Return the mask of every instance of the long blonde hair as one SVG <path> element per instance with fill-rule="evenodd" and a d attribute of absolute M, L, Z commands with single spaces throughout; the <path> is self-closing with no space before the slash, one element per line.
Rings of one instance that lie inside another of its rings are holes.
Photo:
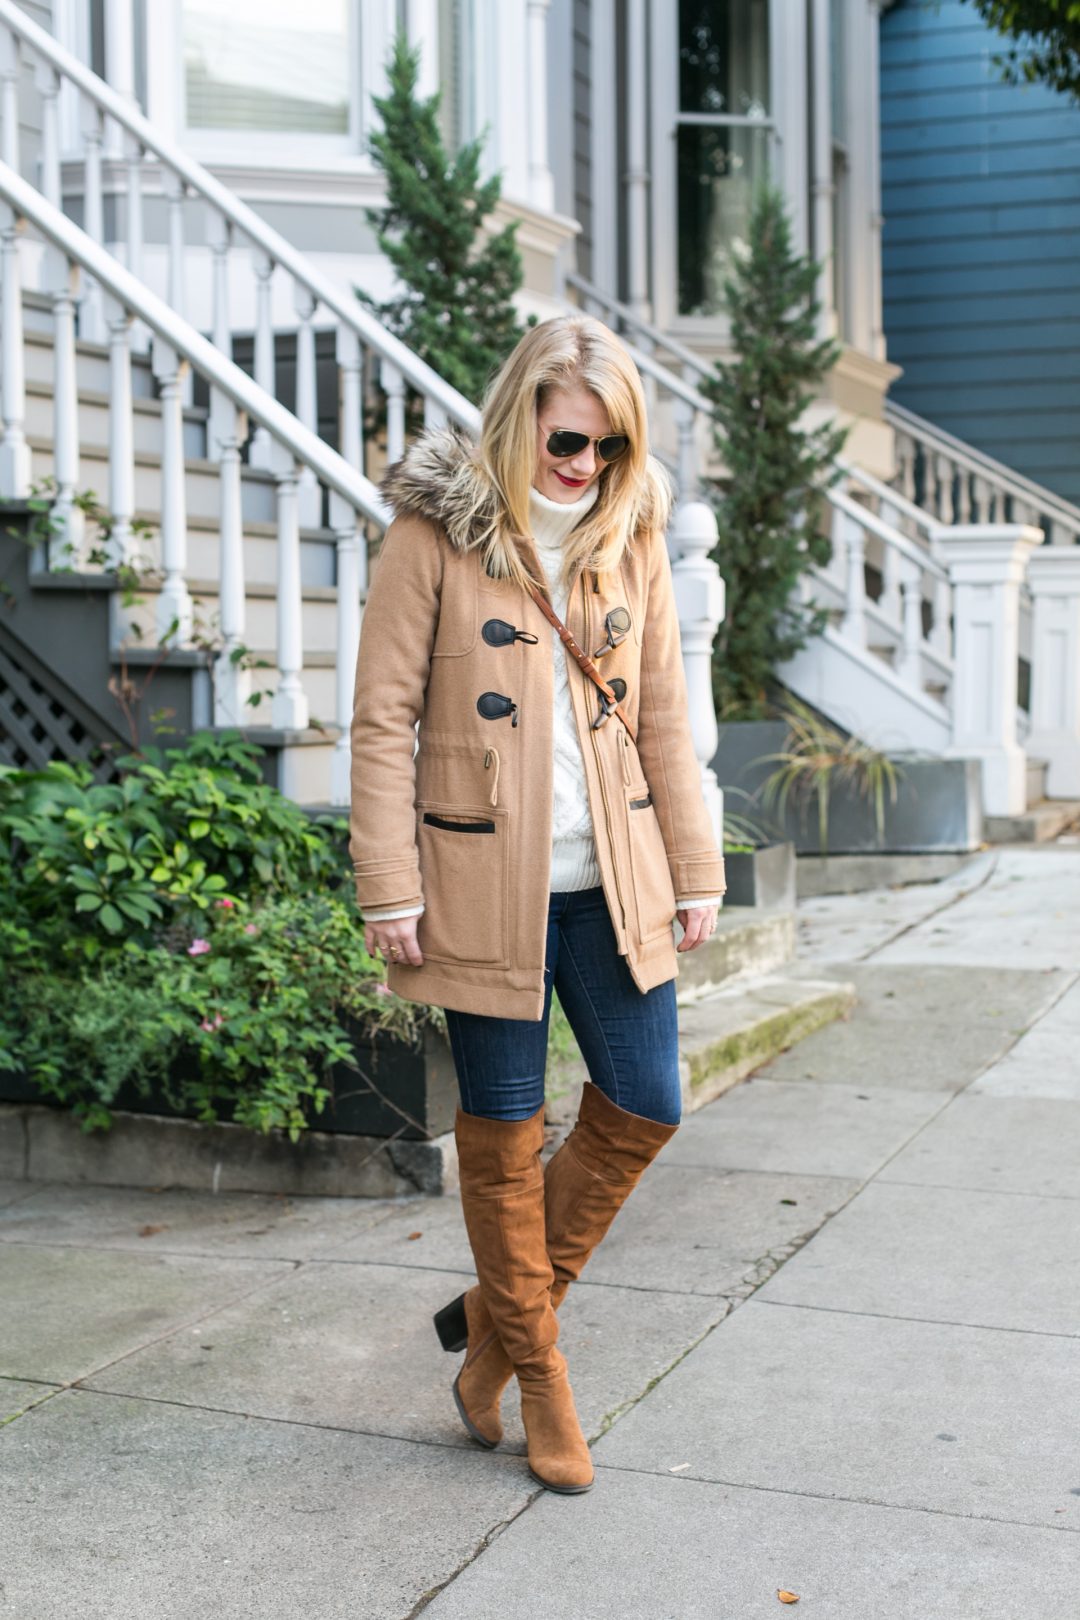
<path fill-rule="evenodd" d="M 485 542 L 485 566 L 494 577 L 510 578 L 524 588 L 532 576 L 514 539 L 530 532 L 529 495 L 536 463 L 536 420 L 550 390 L 589 389 L 605 407 L 613 433 L 627 433 L 631 446 L 624 456 L 604 467 L 599 478 L 599 497 L 564 542 L 563 583 L 568 583 L 580 565 L 601 574 L 615 571 L 638 531 L 666 530 L 672 502 L 672 487 L 665 469 L 649 452 L 646 402 L 636 366 L 621 340 L 603 322 L 584 314 L 567 314 L 539 323 L 525 333 L 487 388 L 482 407 L 482 430 L 475 454 L 476 467 L 495 498 L 496 517 Z M 544 578 L 533 582 L 546 589 Z"/>

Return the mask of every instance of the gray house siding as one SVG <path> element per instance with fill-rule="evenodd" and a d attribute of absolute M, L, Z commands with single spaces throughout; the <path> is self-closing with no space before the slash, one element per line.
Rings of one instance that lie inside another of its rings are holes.
<path fill-rule="evenodd" d="M 579 272 L 587 277 L 592 276 L 592 171 L 591 148 L 592 135 L 591 114 L 591 45 L 589 0 L 573 0 L 572 18 L 574 162 L 573 167 L 574 201 L 574 215 L 583 227 L 576 241 L 577 264 Z"/>
<path fill-rule="evenodd" d="M 905 369 L 891 393 L 899 402 L 1071 500 L 1080 500 L 1080 108 L 1042 86 L 1004 86 L 992 59 L 1004 45 L 961 0 L 926 6 L 923 0 L 901 0 L 882 20 L 882 145 L 884 309 L 889 358 Z"/>

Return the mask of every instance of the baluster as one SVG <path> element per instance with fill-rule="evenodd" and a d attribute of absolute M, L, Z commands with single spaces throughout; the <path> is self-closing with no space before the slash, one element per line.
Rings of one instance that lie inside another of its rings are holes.
<path fill-rule="evenodd" d="M 941 522 L 952 525 L 954 519 L 953 487 L 954 469 L 952 461 L 942 453 L 935 457 L 935 473 L 937 489 L 936 514 Z"/>
<path fill-rule="evenodd" d="M 158 598 L 155 617 L 159 640 L 172 639 L 174 645 L 184 645 L 192 635 L 192 604 L 186 581 L 187 563 L 187 536 L 183 423 L 183 375 L 188 366 L 169 345 L 155 339 L 152 351 L 153 372 L 159 384 L 161 411 L 161 548 L 164 579 Z"/>
<path fill-rule="evenodd" d="M 437 428 L 444 427 L 447 423 L 448 419 L 446 410 L 432 396 L 428 395 L 424 399 L 424 422 L 426 428 Z"/>
<path fill-rule="evenodd" d="M 134 563 L 132 528 L 134 512 L 134 469 L 133 414 L 131 371 L 131 315 L 111 297 L 106 302 L 109 342 L 109 505 L 111 528 L 109 565 L 113 567 Z"/>
<path fill-rule="evenodd" d="M 29 492 L 31 477 L 31 457 L 25 434 L 25 389 L 23 311 L 19 243 L 22 223 L 6 203 L 0 202 L 0 407 L 3 417 L 3 432 L 0 438 L 0 492 L 8 499 L 25 499 Z"/>
<path fill-rule="evenodd" d="M 187 188 L 182 178 L 166 168 L 163 172 L 163 186 L 168 208 L 168 243 L 167 296 L 171 309 L 182 318 L 186 318 L 187 292 L 184 211 Z M 185 407 L 190 406 L 193 399 L 193 376 L 190 367 L 184 372 L 182 400 Z"/>
<path fill-rule="evenodd" d="M 976 523 L 985 523 L 989 521 L 989 488 L 985 479 L 976 474 L 972 478 L 972 521 Z"/>
<path fill-rule="evenodd" d="M 882 542 L 882 591 L 876 607 L 887 616 L 894 625 L 899 625 L 902 617 L 901 600 L 901 584 L 902 580 L 901 555 L 897 548 L 887 542 Z M 880 515 L 887 521 L 892 522 L 883 511 Z"/>
<path fill-rule="evenodd" d="M 902 496 L 909 502 L 914 503 L 916 486 L 915 473 L 916 446 L 909 434 L 897 432 L 895 441 L 896 453 L 896 474 L 893 480 Z"/>
<path fill-rule="evenodd" d="M 657 380 L 649 371 L 642 371 L 643 388 L 646 402 L 647 419 L 652 433 L 656 434 L 658 417 L 657 408 Z M 636 347 L 647 357 L 652 357 L 655 352 L 655 341 L 643 333 L 637 336 Z"/>
<path fill-rule="evenodd" d="M 273 398 L 277 398 L 275 367 L 275 351 L 272 309 L 272 279 L 275 266 L 269 255 L 257 248 L 252 253 L 252 264 L 256 282 L 256 301 L 254 347 L 254 378 L 259 387 Z M 250 466 L 266 469 L 272 468 L 274 455 L 272 441 L 266 428 L 258 425 L 254 432 L 249 450 Z"/>
<path fill-rule="evenodd" d="M 104 121 L 100 110 L 92 103 L 86 102 L 83 109 L 84 191 L 84 231 L 98 247 L 104 246 L 104 215 L 102 177 L 102 157 L 104 138 Z M 87 276 L 84 280 L 84 293 L 79 311 L 79 336 L 86 341 L 103 345 L 107 339 L 104 293 L 99 283 Z"/>
<path fill-rule="evenodd" d="M 380 363 L 380 382 L 387 399 L 387 464 L 393 464 L 403 456 L 405 444 L 405 387 L 402 373 L 391 363 L 384 359 Z"/>
<path fill-rule="evenodd" d="M 141 281 L 143 276 L 143 244 L 144 240 L 142 182 L 142 162 L 144 154 L 140 141 L 126 132 L 122 133 L 126 173 L 126 208 L 127 212 L 126 267 L 132 275 Z M 150 333 L 142 322 L 136 321 L 132 327 L 131 336 L 132 348 L 141 353 L 150 348 Z"/>
<path fill-rule="evenodd" d="M 232 225 L 224 216 L 215 212 L 209 217 L 208 240 L 211 253 L 212 306 L 211 321 L 211 342 L 226 359 L 232 359 L 232 336 L 229 318 L 229 257 L 232 240 Z M 220 445 L 227 440 L 233 428 L 233 406 L 218 390 L 211 390 L 207 447 L 208 460 L 217 461 Z"/>
<path fill-rule="evenodd" d="M 363 424 L 362 419 L 363 357 L 357 333 L 342 325 L 338 325 L 336 341 L 336 356 L 339 369 L 340 409 L 340 439 L 339 452 L 350 465 L 363 473 L 364 467 Z"/>
<path fill-rule="evenodd" d="M 297 282 L 293 288 L 295 310 L 300 322 L 297 333 L 296 414 L 302 424 L 314 434 L 318 434 L 314 316 L 317 302 L 308 289 Z M 300 467 L 298 483 L 299 522 L 303 528 L 317 528 L 322 522 L 322 497 L 318 481 L 312 469 L 305 465 Z"/>
<path fill-rule="evenodd" d="M 677 455 L 679 498 L 682 502 L 697 500 L 699 493 L 696 434 L 696 412 L 694 406 L 681 398 L 675 397 L 673 403 L 678 448 Z"/>
<path fill-rule="evenodd" d="M 41 131 L 40 188 L 47 201 L 58 209 L 62 207 L 61 196 L 59 114 L 60 77 L 56 69 L 43 60 L 38 60 L 35 70 L 35 87 L 41 99 Z"/>
<path fill-rule="evenodd" d="M 19 166 L 19 135 L 18 92 L 21 73 L 21 57 L 18 39 L 10 30 L 0 25 L 0 159 L 18 173 Z"/>
<path fill-rule="evenodd" d="M 304 730 L 309 724 L 308 701 L 301 682 L 303 656 L 302 641 L 302 589 L 301 580 L 297 468 L 292 454 L 275 445 L 277 485 L 277 651 L 278 685 L 272 701 L 271 719 L 274 726 L 284 730 Z"/>
<path fill-rule="evenodd" d="M 865 612 L 865 533 L 859 522 L 845 514 L 843 528 L 846 557 L 845 609 L 841 625 L 842 634 L 858 647 L 865 648 L 867 642 Z"/>
<path fill-rule="evenodd" d="M 921 571 L 913 561 L 904 557 L 901 561 L 901 587 L 903 600 L 902 621 L 902 646 L 896 665 L 896 672 L 900 679 L 917 690 L 923 690 L 922 659 L 921 649 L 923 640 Z"/>
<path fill-rule="evenodd" d="M 54 373 L 53 390 L 53 454 L 56 497 L 52 513 L 56 549 L 66 567 L 79 563 L 84 534 L 84 514 L 76 504 L 79 481 L 78 396 L 75 338 L 75 313 L 79 284 L 79 269 L 68 261 L 58 249 L 46 248 L 45 282 L 52 296 Z"/>
<path fill-rule="evenodd" d="M 344 806 L 349 803 L 351 755 L 350 738 L 355 670 L 360 633 L 360 604 L 363 564 L 366 559 L 366 546 L 355 509 L 335 491 L 330 494 L 330 523 L 335 536 L 337 589 L 336 621 L 335 720 L 339 730 L 331 766 L 331 803 Z"/>
<path fill-rule="evenodd" d="M 251 683 L 249 671 L 241 667 L 240 658 L 245 630 L 245 598 L 244 553 L 241 493 L 241 448 L 247 436 L 247 416 L 226 400 L 218 406 L 217 420 L 230 422 L 228 432 L 218 446 L 220 509 L 219 610 L 222 647 L 215 661 L 214 678 L 214 724 L 220 726 L 240 726 L 247 715 Z"/>
<path fill-rule="evenodd" d="M 961 466 L 958 466 L 958 501 L 955 518 L 956 524 L 965 525 L 971 521 L 971 474 Z"/>
<path fill-rule="evenodd" d="M 831 551 L 827 573 L 841 589 L 843 589 L 845 561 L 845 515 L 839 507 L 833 506 L 831 510 L 830 523 Z"/>
<path fill-rule="evenodd" d="M 947 577 L 935 577 L 932 596 L 932 625 L 929 640 L 931 645 L 943 658 L 952 659 L 951 586 Z"/>

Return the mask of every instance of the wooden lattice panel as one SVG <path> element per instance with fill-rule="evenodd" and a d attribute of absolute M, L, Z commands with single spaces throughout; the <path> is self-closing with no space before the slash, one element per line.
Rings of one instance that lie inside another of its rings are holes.
<path fill-rule="evenodd" d="M 113 775 L 114 767 L 107 753 L 103 756 L 101 750 L 103 735 L 96 734 L 66 705 L 59 689 L 50 690 L 24 666 L 11 649 L 0 646 L 0 764 L 23 769 L 38 769 L 53 761 L 83 761 L 90 765 L 98 779 L 105 780 Z"/>

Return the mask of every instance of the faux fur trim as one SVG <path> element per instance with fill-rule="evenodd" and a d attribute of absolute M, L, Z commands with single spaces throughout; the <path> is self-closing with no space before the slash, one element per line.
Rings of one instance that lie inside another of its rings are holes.
<path fill-rule="evenodd" d="M 411 510 L 440 525 L 455 548 L 463 551 L 483 542 L 495 527 L 499 506 L 496 494 L 481 473 L 473 457 L 474 444 L 456 428 L 447 426 L 423 430 L 410 444 L 404 456 L 388 468 L 379 484 L 380 491 L 396 516 Z"/>

